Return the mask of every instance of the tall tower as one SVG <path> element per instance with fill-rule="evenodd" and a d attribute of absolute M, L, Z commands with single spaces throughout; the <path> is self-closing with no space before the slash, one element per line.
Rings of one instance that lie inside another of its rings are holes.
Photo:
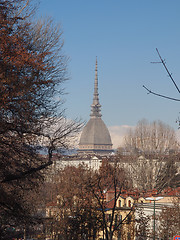
<path fill-rule="evenodd" d="M 101 118 L 101 106 L 99 102 L 98 84 L 97 63 L 97 59 L 96 57 L 95 76 L 94 87 L 93 102 L 91 106 L 91 110 L 90 119 L 86 125 L 85 126 L 82 132 L 79 144 L 79 148 L 78 150 L 79 154 L 83 153 L 84 154 L 93 154 L 105 155 L 109 154 L 113 152 L 111 138 L 108 130 L 105 124 Z"/>

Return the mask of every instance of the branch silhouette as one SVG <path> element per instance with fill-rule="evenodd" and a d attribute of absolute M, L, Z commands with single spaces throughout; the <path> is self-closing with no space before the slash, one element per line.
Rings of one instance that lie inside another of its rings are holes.
<path fill-rule="evenodd" d="M 161 63 L 165 69 L 168 74 L 168 75 L 173 83 L 173 84 L 178 92 L 179 94 L 180 92 L 180 90 L 176 83 L 176 82 L 172 76 L 172 75 L 169 71 L 166 65 L 165 60 L 163 60 L 157 48 L 156 49 L 157 53 L 160 59 L 160 62 L 151 62 L 154 63 Z M 148 94 L 152 94 L 157 96 L 160 97 L 175 101 L 180 101 L 180 99 L 172 97 L 171 97 L 157 93 L 157 92 L 152 91 L 144 85 L 142 86 L 147 90 Z"/>
<path fill-rule="evenodd" d="M 180 99 L 169 97 L 168 96 L 157 93 L 150 90 L 145 86 L 143 84 L 143 86 L 148 92 L 148 94 L 151 94 L 161 97 L 171 100 L 176 101 L 180 101 Z"/>

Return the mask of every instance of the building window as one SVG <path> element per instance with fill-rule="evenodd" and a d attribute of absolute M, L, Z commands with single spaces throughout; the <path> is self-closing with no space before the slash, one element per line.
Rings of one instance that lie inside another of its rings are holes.
<path fill-rule="evenodd" d="M 131 207 L 131 201 L 129 199 L 128 203 L 128 207 Z"/>
<path fill-rule="evenodd" d="M 121 207 L 121 200 L 119 200 L 119 207 Z"/>

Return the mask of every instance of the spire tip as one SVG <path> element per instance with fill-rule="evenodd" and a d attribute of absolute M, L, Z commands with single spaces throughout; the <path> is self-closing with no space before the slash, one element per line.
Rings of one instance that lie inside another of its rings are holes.
<path fill-rule="evenodd" d="M 101 115 L 100 110 L 101 106 L 99 102 L 99 98 L 98 95 L 99 97 L 98 88 L 98 81 L 97 66 L 97 57 L 96 55 L 96 60 L 95 75 L 94 90 L 93 104 L 91 106 L 92 110 L 91 108 L 91 115 L 89 116 L 96 117 L 101 117 Z"/>

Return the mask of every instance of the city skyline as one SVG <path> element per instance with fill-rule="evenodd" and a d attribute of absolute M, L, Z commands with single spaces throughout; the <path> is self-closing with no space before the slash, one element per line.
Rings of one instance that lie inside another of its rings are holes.
<path fill-rule="evenodd" d="M 153 91 L 166 95 L 179 98 L 179 95 L 167 75 L 161 64 L 151 64 L 151 62 L 158 62 L 159 58 L 155 49 L 158 48 L 163 59 L 166 60 L 167 67 L 178 84 L 179 82 L 180 70 L 178 66 L 180 51 L 179 43 L 180 35 L 178 28 L 180 4 L 178 0 L 171 2 L 167 0 L 151 1 L 116 1 L 100 0 L 84 1 L 80 0 L 74 1 L 42 0 L 39 6 L 38 16 L 52 16 L 55 22 L 61 24 L 63 32 L 64 44 L 64 52 L 70 59 L 68 66 L 70 80 L 64 84 L 65 90 L 67 92 L 65 105 L 67 118 L 74 119 L 78 117 L 87 122 L 90 114 L 90 106 L 92 103 L 94 78 L 95 76 L 95 60 L 97 55 L 98 63 L 99 97 L 102 108 L 102 118 L 109 129 L 111 134 L 113 143 L 120 141 L 126 129 L 137 124 L 138 121 L 144 118 L 150 121 L 160 120 L 168 124 L 178 131 L 178 124 L 176 123 L 179 113 L 179 103 L 160 98 L 147 93 L 143 86 L 144 85 Z"/>

